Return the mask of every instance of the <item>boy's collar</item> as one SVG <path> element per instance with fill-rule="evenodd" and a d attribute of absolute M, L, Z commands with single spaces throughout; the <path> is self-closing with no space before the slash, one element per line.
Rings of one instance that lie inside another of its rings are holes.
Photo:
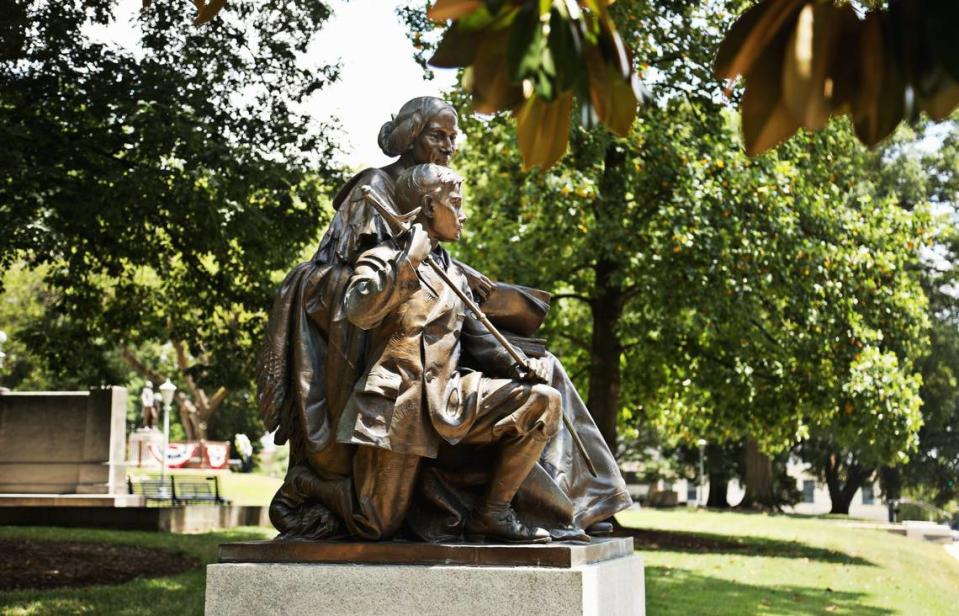
<path fill-rule="evenodd" d="M 444 269 L 448 269 L 451 264 L 451 259 L 449 254 L 442 246 L 439 242 L 432 250 L 430 254 Z"/>

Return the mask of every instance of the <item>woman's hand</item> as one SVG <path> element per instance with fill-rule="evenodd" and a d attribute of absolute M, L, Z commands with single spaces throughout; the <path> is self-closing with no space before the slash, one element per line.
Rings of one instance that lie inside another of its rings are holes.
<path fill-rule="evenodd" d="M 496 285 L 493 281 L 475 269 L 464 263 L 457 261 L 457 263 L 463 271 L 466 276 L 468 284 L 476 302 L 480 304 L 484 303 Z"/>

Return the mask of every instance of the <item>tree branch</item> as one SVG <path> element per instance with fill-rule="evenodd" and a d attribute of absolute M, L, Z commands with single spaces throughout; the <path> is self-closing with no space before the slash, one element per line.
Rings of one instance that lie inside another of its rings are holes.
<path fill-rule="evenodd" d="M 589 350 L 590 346 L 587 342 L 575 336 L 562 332 L 557 332 L 557 335 L 571 342 L 576 346 L 585 350 Z"/>
<path fill-rule="evenodd" d="M 139 359 L 135 357 L 130 349 L 124 345 L 120 345 L 120 354 L 126 363 L 139 373 L 147 378 L 156 386 L 162 384 L 166 379 L 163 375 L 143 364 Z"/>
<path fill-rule="evenodd" d="M 201 413 L 205 414 L 208 407 L 208 400 L 204 391 L 198 387 L 189 372 L 191 366 L 186 352 L 186 348 L 183 342 L 179 340 L 171 340 L 176 353 L 177 365 L 192 396 L 196 402 Z"/>
<path fill-rule="evenodd" d="M 209 412 L 211 415 L 217 410 L 224 400 L 228 391 L 225 387 L 221 386 L 213 395 L 209 400 Z"/>
<path fill-rule="evenodd" d="M 592 300 L 585 296 L 577 294 L 569 293 L 563 294 L 556 294 L 552 296 L 551 300 L 573 299 L 578 300 L 587 304 L 591 304 Z"/>

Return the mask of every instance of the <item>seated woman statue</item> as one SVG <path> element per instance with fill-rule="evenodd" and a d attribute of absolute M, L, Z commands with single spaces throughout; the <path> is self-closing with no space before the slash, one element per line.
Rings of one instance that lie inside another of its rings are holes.
<path fill-rule="evenodd" d="M 271 506 L 271 519 L 283 537 L 384 539 L 395 532 L 364 515 L 362 504 L 375 497 L 375 486 L 363 481 L 365 457 L 356 455 L 358 446 L 335 439 L 348 402 L 367 367 L 368 333 L 350 321 L 346 308 L 346 292 L 359 256 L 389 238 L 391 230 L 369 204 L 366 191 L 371 189 L 396 213 L 396 181 L 402 172 L 418 164 L 448 165 L 456 148 L 457 114 L 449 104 L 432 96 L 409 100 L 380 130 L 379 145 L 386 154 L 400 158 L 384 168 L 365 170 L 353 177 L 334 197 L 335 215 L 312 261 L 298 265 L 285 279 L 273 308 L 258 368 L 258 404 L 267 429 L 276 431 L 275 441 L 291 445 L 289 471 Z M 484 313 L 530 355 L 542 358 L 550 387 L 559 393 L 563 411 L 576 429 L 597 472 L 594 477 L 574 445 L 573 436 L 563 425 L 550 439 L 513 500 L 518 515 L 527 526 L 549 528 L 556 539 L 585 537 L 582 531 L 597 532 L 608 518 L 632 504 L 616 462 L 560 362 L 540 346 L 522 337 L 532 335 L 545 318 L 550 294 L 500 282 L 496 283 L 459 262 L 474 297 L 481 301 Z M 461 538 L 469 513 L 496 460 L 489 447 L 466 454 L 467 449 L 439 447 L 438 463 L 422 468 L 401 531 L 413 537 L 431 541 Z M 477 330 L 462 335 L 482 338 L 490 335 Z M 465 356 L 464 366 L 475 359 Z"/>

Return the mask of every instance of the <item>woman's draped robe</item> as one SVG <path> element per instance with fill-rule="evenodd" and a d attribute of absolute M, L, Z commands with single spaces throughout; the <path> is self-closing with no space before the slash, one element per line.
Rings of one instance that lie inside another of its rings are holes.
<path fill-rule="evenodd" d="M 313 259 L 294 268 L 282 284 L 270 316 L 267 336 L 258 365 L 258 404 L 268 431 L 276 430 L 276 443 L 291 442 L 290 470 L 271 507 L 271 519 L 283 535 L 320 538 L 353 534 L 352 446 L 337 443 L 334 436 L 341 411 L 362 371 L 366 332 L 351 325 L 343 312 L 343 297 L 355 257 L 390 234 L 384 222 L 365 201 L 361 188 L 371 186 L 392 207 L 394 187 L 391 177 L 379 169 L 367 169 L 350 180 L 333 201 L 337 212 Z M 549 384 L 561 393 L 564 410 L 582 439 L 599 475 L 592 477 L 565 427 L 551 440 L 514 501 L 515 508 L 526 523 L 555 529 L 570 525 L 585 529 L 632 504 L 616 462 L 560 362 L 546 351 L 543 341 L 529 338 L 545 317 L 549 294 L 499 282 L 482 309 L 527 355 L 551 357 L 552 377 Z M 408 518 L 408 529 L 426 541 L 458 538 L 466 515 L 486 479 L 485 452 L 446 447 L 436 461 L 425 461 L 417 495 Z"/>

